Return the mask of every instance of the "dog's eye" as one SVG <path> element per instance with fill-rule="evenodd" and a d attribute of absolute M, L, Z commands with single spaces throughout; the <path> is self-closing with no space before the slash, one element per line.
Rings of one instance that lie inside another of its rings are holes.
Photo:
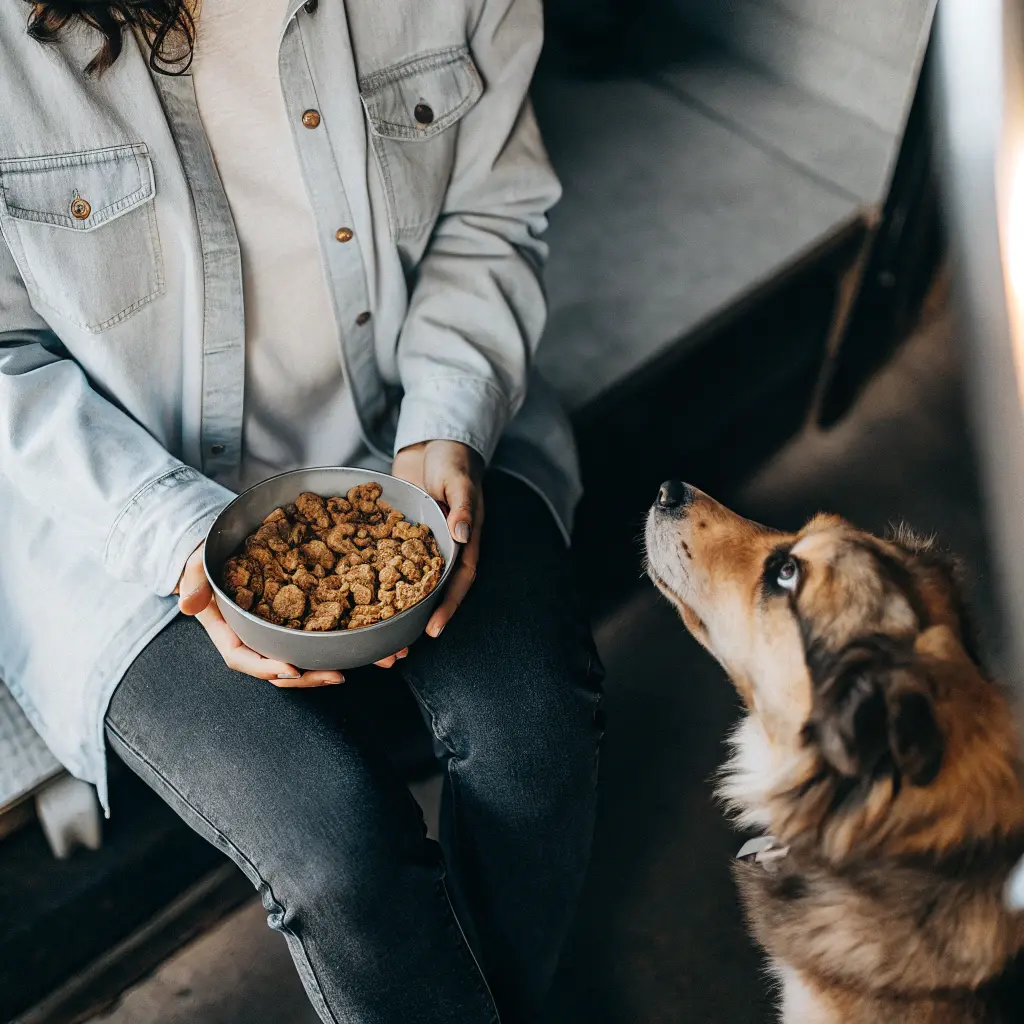
<path fill-rule="evenodd" d="M 778 586 L 784 589 L 791 590 L 795 588 L 799 575 L 799 568 L 795 559 L 789 558 L 780 566 L 777 577 L 777 582 Z"/>

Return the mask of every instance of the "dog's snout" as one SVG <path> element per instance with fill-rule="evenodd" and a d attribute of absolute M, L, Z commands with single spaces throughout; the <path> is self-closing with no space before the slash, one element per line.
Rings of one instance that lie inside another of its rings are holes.
<path fill-rule="evenodd" d="M 681 510 L 690 504 L 693 498 L 693 493 L 689 485 L 677 480 L 668 480 L 661 485 L 657 500 L 658 507 L 665 510 Z"/>

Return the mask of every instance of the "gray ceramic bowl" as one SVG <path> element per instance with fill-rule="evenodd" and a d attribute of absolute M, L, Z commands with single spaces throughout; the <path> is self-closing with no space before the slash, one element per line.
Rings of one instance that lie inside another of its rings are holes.
<path fill-rule="evenodd" d="M 370 664 L 409 646 L 421 635 L 447 583 L 457 555 L 457 545 L 451 537 L 444 514 L 434 499 L 416 486 L 388 475 L 357 468 L 319 468 L 293 471 L 267 479 L 241 494 L 222 511 L 208 533 L 203 562 L 222 614 L 243 643 L 264 656 L 282 660 L 302 669 L 347 669 Z M 426 524 L 432 531 L 446 564 L 439 584 L 426 599 L 387 620 L 358 629 L 327 632 L 303 632 L 270 623 L 236 605 L 219 586 L 223 564 L 261 524 L 263 519 L 275 508 L 293 502 L 299 494 L 307 490 L 324 496 L 343 495 L 355 484 L 377 481 L 383 487 L 383 497 L 412 521 Z"/>

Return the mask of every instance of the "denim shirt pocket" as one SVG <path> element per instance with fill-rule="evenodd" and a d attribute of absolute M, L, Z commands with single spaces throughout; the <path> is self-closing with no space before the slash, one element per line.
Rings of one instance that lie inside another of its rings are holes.
<path fill-rule="evenodd" d="M 156 221 L 154 173 L 147 147 L 143 143 L 60 155 L 0 159 L 0 225 L 33 301 L 90 333 L 100 333 L 132 315 L 163 291 L 163 266 Z"/>
<path fill-rule="evenodd" d="M 464 45 L 429 52 L 385 68 L 359 80 L 360 94 L 368 120 L 372 143 L 388 200 L 391 229 L 396 240 L 409 239 L 427 233 L 439 215 L 454 163 L 457 133 L 452 127 L 475 105 L 485 89 L 468 48 Z"/>

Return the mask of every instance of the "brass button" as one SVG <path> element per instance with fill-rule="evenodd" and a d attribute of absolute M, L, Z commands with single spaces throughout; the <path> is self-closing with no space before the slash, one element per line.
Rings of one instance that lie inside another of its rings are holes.
<path fill-rule="evenodd" d="M 226 449 L 225 445 L 219 443 L 211 445 L 210 452 L 214 455 L 218 455 L 223 454 Z"/>
<path fill-rule="evenodd" d="M 301 119 L 304 126 L 310 129 L 315 129 L 321 124 L 321 115 L 316 109 L 311 109 L 304 112 Z"/>
<path fill-rule="evenodd" d="M 431 107 L 425 103 L 418 103 L 414 109 L 414 116 L 417 122 L 422 125 L 429 125 L 434 119 L 434 113 Z"/>
<path fill-rule="evenodd" d="M 342 227 L 337 230 L 335 237 L 337 241 L 343 243 L 350 241 L 353 237 L 353 231 L 347 227 Z"/>
<path fill-rule="evenodd" d="M 91 213 L 91 205 L 84 199 L 78 197 L 73 200 L 70 207 L 71 213 L 76 219 L 83 220 L 88 218 Z"/>
<path fill-rule="evenodd" d="M 356 325 L 362 326 L 366 324 L 371 318 L 371 313 L 368 311 L 364 311 L 359 314 L 356 318 Z"/>
<path fill-rule="evenodd" d="M 303 6 L 307 14 L 311 14 L 315 13 L 318 7 L 318 0 L 306 0 Z"/>

